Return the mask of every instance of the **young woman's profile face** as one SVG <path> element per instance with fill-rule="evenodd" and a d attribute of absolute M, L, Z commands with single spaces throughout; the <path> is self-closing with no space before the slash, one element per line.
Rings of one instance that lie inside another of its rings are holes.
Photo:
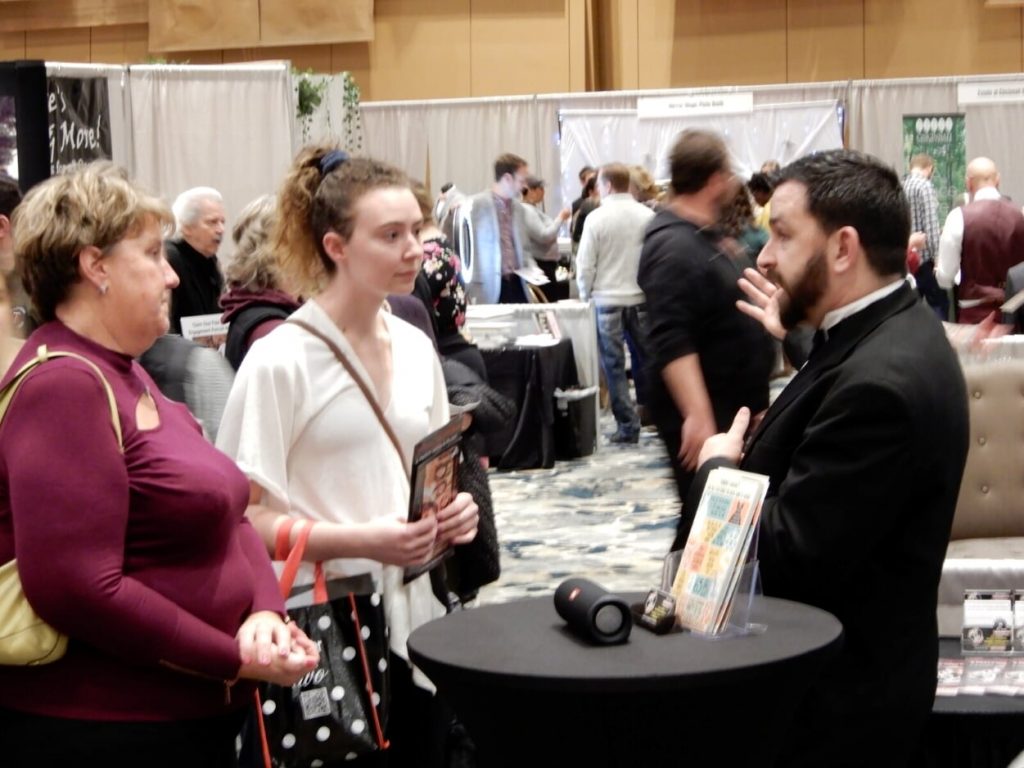
<path fill-rule="evenodd" d="M 342 247 L 342 257 L 338 267 L 360 288 L 382 298 L 389 294 L 407 294 L 411 292 L 417 275 L 421 269 L 423 252 L 418 236 L 422 225 L 422 217 L 419 206 L 411 190 L 403 187 L 387 187 L 369 190 L 354 204 L 354 223 L 352 235 Z"/>

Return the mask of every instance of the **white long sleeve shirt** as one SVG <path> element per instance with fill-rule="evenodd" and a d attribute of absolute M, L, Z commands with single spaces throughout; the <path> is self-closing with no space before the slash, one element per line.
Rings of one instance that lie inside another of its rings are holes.
<path fill-rule="evenodd" d="M 581 300 L 593 299 L 597 305 L 620 306 L 633 306 L 644 302 L 644 295 L 637 282 L 640 255 L 647 226 L 655 214 L 650 208 L 638 202 L 629 193 L 615 193 L 605 197 L 598 208 L 586 218 L 577 257 L 577 281 Z"/>

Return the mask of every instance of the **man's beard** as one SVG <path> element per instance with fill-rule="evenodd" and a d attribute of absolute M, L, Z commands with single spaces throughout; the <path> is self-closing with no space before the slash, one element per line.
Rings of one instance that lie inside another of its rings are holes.
<path fill-rule="evenodd" d="M 818 303 L 824 294 L 828 285 L 827 259 L 824 250 L 815 253 L 807 264 L 802 274 L 793 286 L 786 285 L 777 275 L 769 276 L 786 293 L 779 301 L 780 320 L 784 328 L 790 330 L 808 318 L 809 310 Z"/>

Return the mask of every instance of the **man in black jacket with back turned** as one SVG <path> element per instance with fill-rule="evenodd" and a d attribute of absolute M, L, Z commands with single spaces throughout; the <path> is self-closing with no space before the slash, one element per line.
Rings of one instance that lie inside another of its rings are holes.
<path fill-rule="evenodd" d="M 700 448 L 706 438 L 728 426 L 739 407 L 746 406 L 756 413 L 768 407 L 768 381 L 775 359 L 771 339 L 758 322 L 736 311 L 735 302 L 743 297 L 736 283 L 744 267 L 753 265 L 745 254 L 734 255 L 725 245 L 716 227 L 723 205 L 734 197 L 740 182 L 732 172 L 727 149 L 719 136 L 708 131 L 688 130 L 680 134 L 670 154 L 672 200 L 648 225 L 639 263 L 638 284 L 645 294 L 648 311 L 648 408 L 668 452 L 682 505 L 673 550 L 684 546 L 696 508 L 685 504 Z"/>
<path fill-rule="evenodd" d="M 744 446 L 750 412 L 740 411 L 728 433 L 713 436 L 704 444 L 689 500 L 696 503 L 711 468 L 730 465 L 770 476 L 769 494 L 762 511 L 757 549 L 765 594 L 815 605 L 834 614 L 844 625 L 844 645 L 837 658 L 816 678 L 796 714 L 778 766 L 906 766 L 933 705 L 937 663 L 937 589 L 967 451 L 968 423 L 965 385 L 960 367 L 937 318 L 905 280 L 905 250 L 911 226 L 907 201 L 895 172 L 872 157 L 842 150 L 808 156 L 783 169 L 772 200 L 771 239 L 757 260 L 769 280 L 749 269 L 745 288 L 755 303 L 741 306 L 776 335 L 803 322 L 818 330 L 809 359 L 778 397 Z"/>

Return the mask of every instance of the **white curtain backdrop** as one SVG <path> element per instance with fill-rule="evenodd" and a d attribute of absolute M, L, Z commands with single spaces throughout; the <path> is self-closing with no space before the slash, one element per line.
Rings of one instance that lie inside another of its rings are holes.
<path fill-rule="evenodd" d="M 428 170 L 428 141 L 424 123 L 430 110 L 426 103 L 380 103 L 362 104 L 364 130 L 364 153 L 368 156 L 389 162 L 403 170 L 413 178 L 426 181 Z M 433 183 L 434 191 L 436 196 L 438 183 Z"/>
<path fill-rule="evenodd" d="M 414 177 L 429 183 L 432 194 L 437 195 L 441 185 L 451 181 L 462 191 L 471 194 L 489 187 L 493 180 L 493 164 L 496 157 L 507 151 L 521 156 L 537 171 L 540 123 L 535 106 L 535 96 L 520 97 L 365 103 L 363 107 L 367 154 L 396 164 Z"/>
<path fill-rule="evenodd" d="M 1024 204 L 1024 144 L 1021 140 L 1020 127 L 1024 125 L 1024 102 L 979 106 L 969 106 L 964 109 L 966 129 L 966 153 L 968 163 L 973 157 L 983 156 L 991 158 L 999 168 L 1001 181 L 1000 188 L 1004 195 L 1008 195 L 1019 204 Z"/>
<path fill-rule="evenodd" d="M 134 174 L 134 166 L 131 118 L 131 103 L 128 85 L 128 68 L 123 66 L 58 62 L 46 62 L 47 77 L 76 77 L 80 78 L 103 77 L 107 79 L 110 116 L 111 150 L 113 162 L 125 168 L 130 174 Z"/>
<path fill-rule="evenodd" d="M 560 113 L 572 111 L 613 111 L 620 110 L 635 111 L 638 97 L 691 95 L 709 93 L 753 92 L 755 107 L 794 102 L 811 102 L 833 100 L 843 104 L 847 96 L 848 80 L 818 83 L 753 86 L 719 87 L 712 88 L 606 92 L 578 94 L 559 94 L 536 97 L 536 111 L 542 137 L 539 162 L 540 175 L 552 183 L 547 206 L 549 211 L 556 211 L 561 200 L 571 201 L 577 198 L 581 191 L 578 174 L 581 167 L 594 162 L 581 162 L 579 166 L 562 169 L 561 131 L 557 128 Z M 553 183 L 553 179 L 560 179 L 557 185 Z"/>
<path fill-rule="evenodd" d="M 851 147 L 869 153 L 890 164 L 902 175 L 905 171 L 903 157 L 903 116 L 921 114 L 948 114 L 963 111 L 957 108 L 955 79 L 951 78 L 855 81 L 850 86 L 850 122 L 849 141 Z"/>
<path fill-rule="evenodd" d="M 507 151 L 524 158 L 536 172 L 538 153 L 537 122 L 533 97 L 512 97 L 497 99 L 450 101 L 427 111 L 425 124 L 429 149 L 430 180 L 435 195 L 441 184 L 452 182 L 464 192 L 473 193 L 489 188 L 493 181 L 494 158 Z"/>
<path fill-rule="evenodd" d="M 251 64 L 216 66 L 131 66 L 130 83 L 136 180 L 170 202 L 181 192 L 195 186 L 212 186 L 223 194 L 230 232 L 231 222 L 243 206 L 259 195 L 275 192 L 291 162 L 294 107 L 291 76 L 287 62 L 266 62 Z M 229 236 L 219 250 L 222 257 L 230 253 Z"/>
<path fill-rule="evenodd" d="M 855 81 L 850 84 L 850 145 L 874 155 L 891 164 L 901 174 L 905 172 L 902 150 L 902 115 L 925 114 L 965 114 L 965 121 L 967 161 L 980 155 L 990 157 L 1000 170 L 1002 192 L 1024 203 L 1024 148 L 1020 140 L 1019 129 L 1024 119 L 1024 104 L 1018 103 L 960 106 L 957 100 L 957 84 L 964 82 L 995 82 L 1020 80 L 1021 74 L 869 81 Z"/>
<path fill-rule="evenodd" d="M 809 103 L 794 103 L 756 106 L 751 113 L 712 116 L 639 119 L 633 111 L 562 111 L 561 176 L 563 189 L 575 193 L 579 186 L 576 176 L 579 168 L 588 164 L 594 166 L 613 161 L 644 165 L 659 179 L 668 178 L 667 154 L 678 132 L 688 128 L 702 128 L 714 130 L 723 136 L 729 148 L 736 171 L 746 178 L 766 160 L 774 159 L 783 164 L 809 152 L 842 147 L 836 100 Z"/>

